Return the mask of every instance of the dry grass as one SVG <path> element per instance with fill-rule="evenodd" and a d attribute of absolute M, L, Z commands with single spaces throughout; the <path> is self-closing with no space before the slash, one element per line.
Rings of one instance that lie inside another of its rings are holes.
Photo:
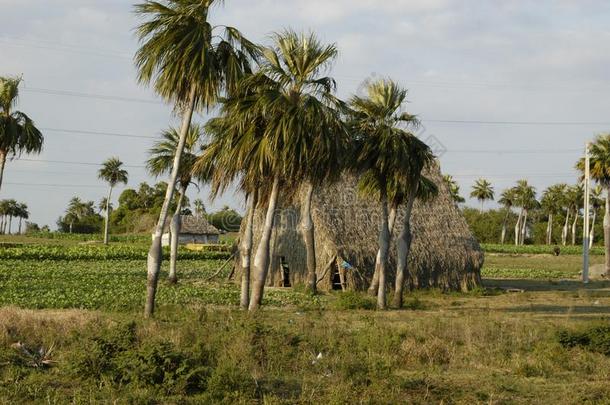
<path fill-rule="evenodd" d="M 446 403 L 608 403 L 610 399 L 610 357 L 583 349 L 562 347 L 557 338 L 558 331 L 580 329 L 608 321 L 610 314 L 610 286 L 598 284 L 583 290 L 575 284 L 566 285 L 564 290 L 543 287 L 543 283 L 530 281 L 533 291 L 487 295 L 477 292 L 466 294 L 416 293 L 419 310 L 381 312 L 362 310 L 305 310 L 292 307 L 266 310 L 254 316 L 222 308 L 194 308 L 177 312 L 161 311 L 155 321 L 142 322 L 137 314 L 114 315 L 82 311 L 27 311 L 15 308 L 0 309 L 0 354 L 10 352 L 10 344 L 21 341 L 30 346 L 56 344 L 55 367 L 44 371 L 15 366 L 0 366 L 0 393 L 6 402 L 96 402 L 101 401 L 174 403 L 188 401 L 195 403 Z M 157 347 L 206 367 L 205 383 L 192 391 L 177 383 L 182 377 L 152 385 L 136 372 L 157 365 L 149 358 Z M 127 353 L 114 360 L 113 366 L 98 376 L 88 376 L 76 366 L 91 358 L 95 341 L 109 341 L 133 319 L 137 321 L 135 341 Z M 504 288 L 506 281 L 492 281 L 495 286 Z"/>

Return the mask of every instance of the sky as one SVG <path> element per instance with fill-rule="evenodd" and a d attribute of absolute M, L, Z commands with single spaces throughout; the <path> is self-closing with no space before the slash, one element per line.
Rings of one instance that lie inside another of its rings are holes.
<path fill-rule="evenodd" d="M 315 31 L 324 42 L 336 43 L 340 54 L 329 75 L 337 79 L 339 96 L 346 98 L 361 91 L 363 81 L 388 76 L 409 89 L 407 111 L 418 115 L 423 124 L 418 136 L 429 142 L 439 156 L 443 172 L 453 174 L 466 198 L 474 181 L 481 176 L 491 181 L 497 194 L 520 179 L 528 179 L 541 193 L 550 183 L 578 181 L 573 163 L 582 155 L 585 143 L 610 127 L 610 2 L 599 0 L 509 0 L 484 2 L 471 0 L 226 0 L 224 5 L 212 10 L 211 23 L 236 26 L 251 40 L 268 45 L 270 33 L 290 27 L 298 31 Z M 132 57 L 138 46 L 133 29 L 138 23 L 130 0 L 0 0 L 0 75 L 22 75 L 24 80 L 17 108 L 32 117 L 45 136 L 44 152 L 39 156 L 23 156 L 21 160 L 8 162 L 0 198 L 11 198 L 28 203 L 32 222 L 53 227 L 72 196 L 98 202 L 107 192 L 106 185 L 96 177 L 100 162 L 115 155 L 128 165 L 130 175 L 128 187 L 136 188 L 142 181 L 154 182 L 143 167 L 149 148 L 162 130 L 178 122 L 170 107 L 158 99 L 152 90 L 138 85 Z M 189 198 L 202 198 L 211 210 L 226 204 L 243 212 L 243 198 L 233 191 L 209 203 L 207 188 L 190 189 Z M 200 114 L 194 120 L 204 122 L 210 115 Z M 470 198 L 466 204 L 477 206 Z"/>

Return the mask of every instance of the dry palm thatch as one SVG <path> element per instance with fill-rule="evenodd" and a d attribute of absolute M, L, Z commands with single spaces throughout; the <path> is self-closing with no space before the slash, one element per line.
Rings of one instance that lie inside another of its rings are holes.
<path fill-rule="evenodd" d="M 356 178 L 347 175 L 339 183 L 322 188 L 313 199 L 313 210 L 317 264 L 318 287 L 323 290 L 338 288 L 361 290 L 368 286 L 373 275 L 375 258 L 378 247 L 379 204 L 358 195 Z M 435 200 L 426 203 L 416 202 L 411 219 L 413 239 L 408 268 L 409 274 L 407 283 L 409 289 L 433 287 L 448 290 L 468 290 L 480 285 L 480 271 L 483 261 L 483 254 L 479 245 L 452 199 L 438 167 L 432 167 L 424 173 L 439 186 L 439 195 Z M 300 220 L 300 205 L 296 204 L 286 205 L 277 212 L 271 243 L 271 258 L 269 275 L 267 281 L 267 286 L 291 286 L 307 283 L 306 252 L 299 226 Z M 396 222 L 390 255 L 392 261 L 390 269 L 394 269 L 395 239 L 401 230 L 402 219 L 398 217 Z M 263 210 L 259 209 L 255 212 L 254 235 L 259 235 L 263 220 Z M 255 239 L 254 246 L 259 242 Z"/>

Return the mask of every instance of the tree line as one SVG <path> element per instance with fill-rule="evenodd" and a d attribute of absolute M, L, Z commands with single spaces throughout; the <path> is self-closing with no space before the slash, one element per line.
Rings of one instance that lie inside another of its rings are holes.
<path fill-rule="evenodd" d="M 583 228 L 578 226 L 584 221 L 584 201 L 585 193 L 582 181 L 572 185 L 564 183 L 553 184 L 545 189 L 538 198 L 537 190 L 525 180 L 519 180 L 515 186 L 502 191 L 498 202 L 503 208 L 483 213 L 484 202 L 495 200 L 495 189 L 488 180 L 482 178 L 475 181 L 471 190 L 470 197 L 476 199 L 481 203 L 478 215 L 468 209 L 463 209 L 471 227 L 482 241 L 503 244 L 507 241 L 508 225 L 514 223 L 514 245 L 523 245 L 527 240 L 531 243 L 558 244 L 564 245 L 581 243 L 584 237 Z M 588 236 L 590 247 L 602 236 L 606 252 L 606 257 L 610 259 L 610 134 L 600 134 L 590 146 L 590 178 L 597 183 L 590 191 L 590 232 Z M 458 204 L 466 201 L 460 194 L 459 184 L 449 175 L 444 178 L 451 192 L 452 198 Z M 500 227 L 499 234 L 489 229 L 495 223 L 500 212 L 503 216 Z M 580 158 L 575 166 L 582 174 L 585 170 L 585 158 Z M 599 219 L 603 215 L 602 230 L 599 229 Z M 606 272 L 610 276 L 610 262 L 606 266 Z M 518 213 L 515 220 L 515 208 Z"/>

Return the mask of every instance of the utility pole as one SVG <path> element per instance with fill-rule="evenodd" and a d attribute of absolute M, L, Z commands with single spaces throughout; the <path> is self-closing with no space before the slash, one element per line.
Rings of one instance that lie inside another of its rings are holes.
<path fill-rule="evenodd" d="M 584 226 L 583 233 L 584 231 L 583 240 L 583 261 L 582 280 L 586 285 L 589 281 L 589 233 L 590 197 L 590 143 L 588 141 L 585 148 L 585 165 L 584 188 Z"/>

